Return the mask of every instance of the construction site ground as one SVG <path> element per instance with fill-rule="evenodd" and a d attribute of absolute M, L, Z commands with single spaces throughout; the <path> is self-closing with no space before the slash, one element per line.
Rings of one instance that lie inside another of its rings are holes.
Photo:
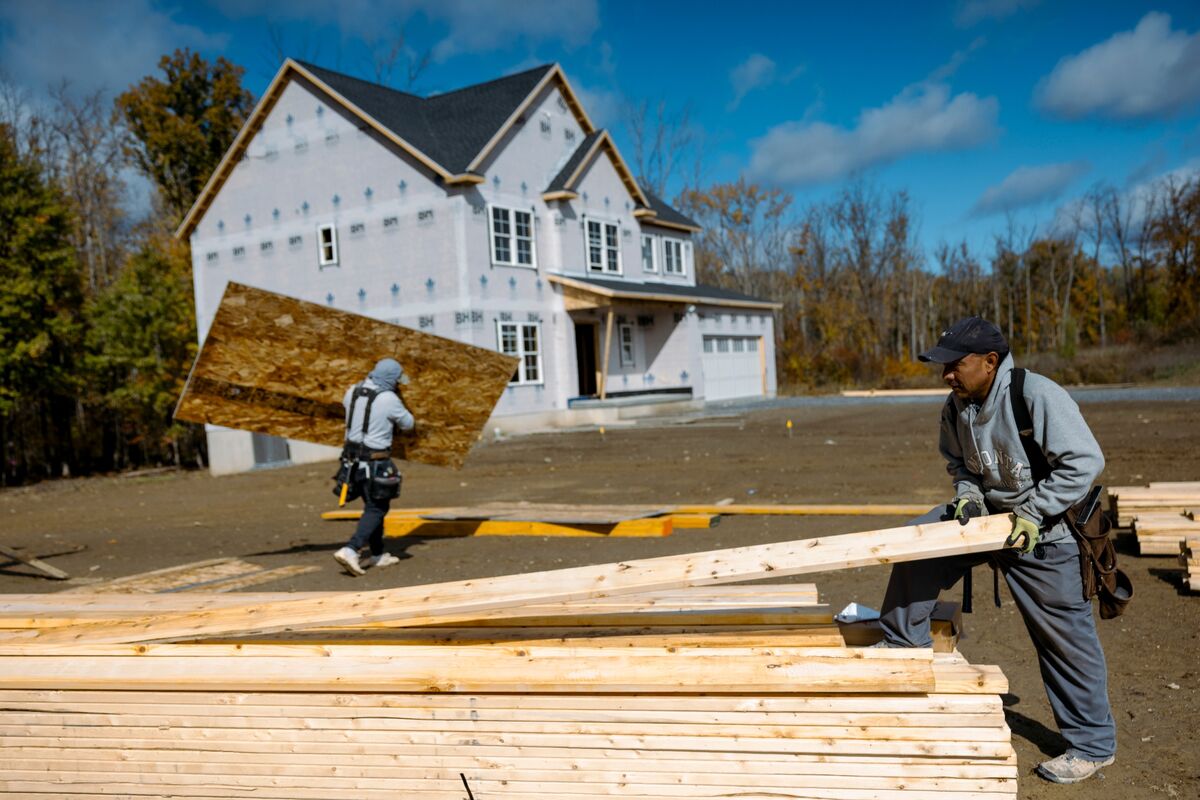
<path fill-rule="evenodd" d="M 726 517 L 712 530 L 681 530 L 666 538 L 481 537 L 416 541 L 388 539 L 388 550 L 406 557 L 399 564 L 353 580 L 339 571 L 330 554 L 348 538 L 351 523 L 322 522 L 318 514 L 333 507 L 331 461 L 215 478 L 201 472 L 59 481 L 0 492 L 3 543 L 47 556 L 85 544 L 80 552 L 46 559 L 75 577 L 69 586 L 223 556 L 236 556 L 265 567 L 314 564 L 316 572 L 250 588 L 254 591 L 361 590 L 541 570 L 888 527 L 906 520 L 886 517 Z M 726 409 L 701 416 L 617 427 L 496 439 L 492 430 L 459 471 L 409 465 L 399 506 L 462 506 L 494 501 L 606 504 L 708 503 L 730 498 L 739 503 L 935 503 L 948 501 L 948 481 L 936 449 L 938 400 L 903 403 L 845 402 L 787 408 Z M 965 618 L 967 637 L 959 647 L 972 662 L 1001 665 L 1011 683 L 1006 706 L 1023 772 L 1019 797 L 1103 800 L 1200 797 L 1200 597 L 1180 588 L 1181 569 L 1172 557 L 1138 557 L 1128 536 L 1117 544 L 1137 591 L 1125 617 L 1098 623 L 1109 662 L 1110 693 L 1118 731 L 1118 760 L 1097 779 L 1071 787 L 1048 785 L 1030 773 L 1039 760 L 1062 750 L 1040 681 L 1032 646 L 1006 589 L 1002 608 L 994 608 L 987 568 L 977 570 L 975 612 Z M 1200 480 L 1200 406 L 1194 401 L 1080 402 L 1107 456 L 1104 484 L 1135 485 L 1151 481 Z M 868 567 L 796 579 L 815 582 L 835 612 L 851 600 L 878 607 L 888 570 Z M 50 592 L 65 588 L 22 564 L 0 568 L 0 593 Z"/>

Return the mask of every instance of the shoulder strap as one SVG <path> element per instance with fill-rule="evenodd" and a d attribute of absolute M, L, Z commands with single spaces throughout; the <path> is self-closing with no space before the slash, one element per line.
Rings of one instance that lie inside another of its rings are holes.
<path fill-rule="evenodd" d="M 1035 484 L 1040 482 L 1049 476 L 1051 467 L 1040 446 L 1034 439 L 1033 424 L 1024 393 L 1024 385 L 1027 372 L 1024 368 L 1013 368 L 1009 393 L 1014 418 Z"/>
<path fill-rule="evenodd" d="M 351 423 L 353 416 L 355 404 L 360 397 L 366 397 L 367 401 L 361 430 L 364 442 L 369 428 L 371 409 L 374 401 L 380 392 L 376 390 L 368 389 L 360 383 L 355 386 L 347 416 L 346 424 L 347 438 L 348 439 Z"/>

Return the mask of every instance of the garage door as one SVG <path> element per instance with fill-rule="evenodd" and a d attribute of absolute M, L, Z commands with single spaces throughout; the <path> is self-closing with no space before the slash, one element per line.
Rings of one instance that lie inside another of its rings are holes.
<path fill-rule="evenodd" d="M 703 362 L 705 399 L 711 401 L 715 400 L 762 395 L 764 379 L 760 337 L 717 335 L 704 335 L 703 340 Z"/>

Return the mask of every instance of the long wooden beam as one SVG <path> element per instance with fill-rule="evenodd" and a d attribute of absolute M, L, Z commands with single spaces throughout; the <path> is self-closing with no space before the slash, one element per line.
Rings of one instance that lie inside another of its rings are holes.
<path fill-rule="evenodd" d="M 108 625 L 81 625 L 63 629 L 38 631 L 34 641 L 108 643 L 204 638 L 222 634 L 270 632 L 326 625 L 355 625 L 372 621 L 406 620 L 411 625 L 455 622 L 493 609 L 642 592 L 679 587 L 746 581 L 1002 549 L 1012 526 L 1006 515 L 978 518 L 964 526 L 953 521 L 600 565 L 436 584 L 180 614 L 154 615 Z"/>

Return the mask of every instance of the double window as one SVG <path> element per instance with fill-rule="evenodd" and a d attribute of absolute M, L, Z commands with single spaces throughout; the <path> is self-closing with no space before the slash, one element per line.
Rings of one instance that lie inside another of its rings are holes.
<path fill-rule="evenodd" d="M 532 212 L 493 206 L 490 217 L 493 264 L 535 268 L 536 262 Z"/>
<path fill-rule="evenodd" d="M 611 274 L 621 274 L 621 269 L 619 234 L 619 227 L 615 224 L 592 220 L 587 220 L 586 225 L 588 270 L 594 272 L 599 272 Z"/>
<path fill-rule="evenodd" d="M 319 266 L 323 267 L 338 264 L 338 251 L 336 227 L 332 225 L 321 225 L 318 229 L 318 235 L 317 239 L 318 245 Z"/>
<path fill-rule="evenodd" d="M 499 348 L 502 353 L 518 357 L 519 362 L 509 385 L 538 384 L 543 382 L 542 376 L 539 325 L 535 323 L 521 323 L 497 322 L 498 332 Z"/>

